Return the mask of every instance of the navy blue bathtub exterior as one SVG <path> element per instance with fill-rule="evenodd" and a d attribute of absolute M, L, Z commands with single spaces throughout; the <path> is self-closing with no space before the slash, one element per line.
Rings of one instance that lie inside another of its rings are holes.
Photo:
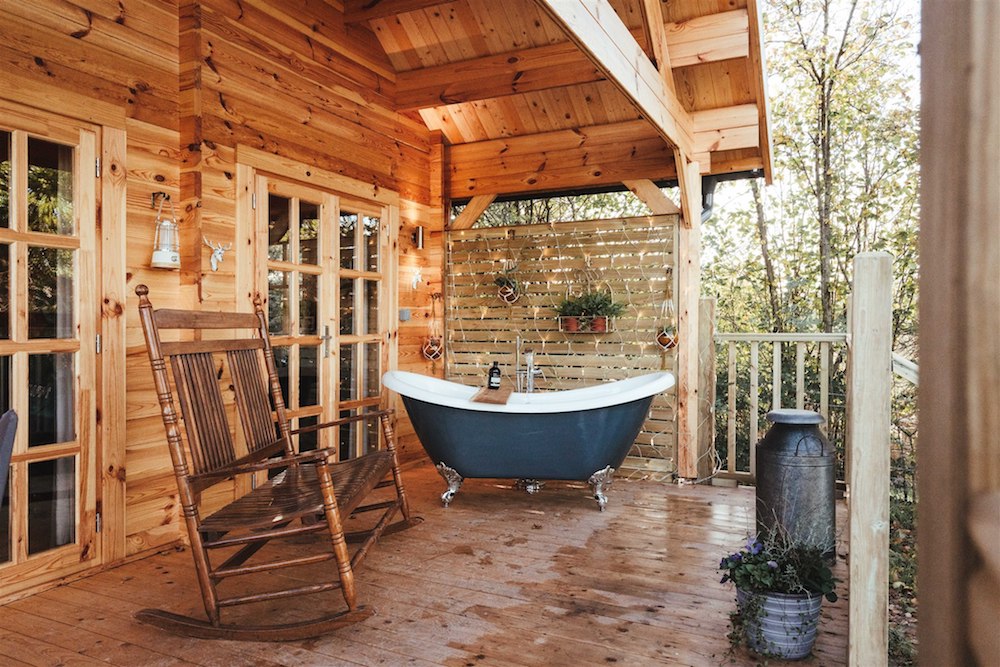
<path fill-rule="evenodd" d="M 549 480 L 588 480 L 592 474 L 608 466 L 617 469 L 625 458 L 647 416 L 653 396 L 614 406 L 563 413 L 513 413 L 478 411 L 437 405 L 404 396 L 403 401 L 419 440 L 435 464 L 444 463 L 465 478 L 507 478 Z"/>

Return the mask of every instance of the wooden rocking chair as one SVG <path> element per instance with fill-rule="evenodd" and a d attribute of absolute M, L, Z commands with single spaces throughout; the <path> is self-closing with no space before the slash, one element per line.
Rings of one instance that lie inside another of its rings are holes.
<path fill-rule="evenodd" d="M 140 610 L 135 618 L 175 633 L 196 637 L 264 641 L 281 641 L 314 637 L 369 617 L 374 611 L 357 603 L 353 572 L 382 533 L 408 528 L 421 520 L 410 515 L 395 449 L 389 410 L 369 412 L 293 432 L 289 426 L 260 297 L 254 298 L 255 314 L 152 309 L 146 285 L 138 285 L 139 310 L 193 557 L 208 621 L 153 609 Z M 222 624 L 221 608 L 306 595 L 340 589 L 348 609 L 305 621 L 280 624 Z M 291 435 L 364 420 L 379 420 L 386 448 L 341 462 L 332 462 L 333 448 L 295 454 Z M 204 517 L 199 505 L 202 492 L 216 484 L 245 475 L 256 477 L 242 486 L 250 491 Z M 303 555 L 298 544 L 260 562 L 247 562 L 272 539 L 299 539 L 310 533 L 322 533 L 323 553 Z M 237 576 L 258 574 L 268 583 L 291 582 L 285 589 L 221 596 L 219 586 Z M 224 372 L 226 364 L 246 445 L 246 453 L 237 453 L 220 384 Z M 160 331 L 169 330 L 254 330 L 254 337 L 201 340 L 202 336 L 185 336 L 182 342 L 161 342 Z M 313 566 L 328 560 L 336 561 L 328 581 L 296 581 L 275 571 L 297 566 Z M 372 528 L 345 535 L 342 519 L 381 509 L 382 513 Z M 374 489 L 395 486 L 395 499 L 361 504 Z M 169 360 L 184 421 L 179 422 L 165 361 Z M 361 541 L 352 557 L 346 542 Z M 212 564 L 211 553 L 222 554 L 220 564 Z M 262 471 L 270 471 L 271 479 L 261 481 Z M 402 520 L 390 524 L 398 509 Z"/>

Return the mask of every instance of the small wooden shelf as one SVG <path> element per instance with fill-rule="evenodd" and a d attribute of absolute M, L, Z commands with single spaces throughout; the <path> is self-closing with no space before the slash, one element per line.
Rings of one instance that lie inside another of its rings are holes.
<path fill-rule="evenodd" d="M 589 316 L 558 316 L 557 318 L 560 332 L 575 334 L 600 334 L 614 332 L 616 329 L 616 318 L 612 317 L 600 316 L 595 317 Z"/>

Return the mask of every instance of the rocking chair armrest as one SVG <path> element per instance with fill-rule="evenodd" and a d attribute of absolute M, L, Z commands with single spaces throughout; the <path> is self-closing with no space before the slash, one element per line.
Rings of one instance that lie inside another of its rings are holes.
<path fill-rule="evenodd" d="M 240 464 L 202 473 L 193 474 L 188 476 L 189 480 L 194 481 L 206 480 L 214 478 L 221 478 L 232 477 L 236 475 L 250 473 L 297 464 L 325 462 L 333 453 L 333 449 L 320 449 L 293 455 L 268 459 L 253 463 Z"/>
<path fill-rule="evenodd" d="M 365 420 L 394 414 L 394 408 L 374 411 L 364 412 L 360 414 L 318 424 L 306 426 L 290 431 L 290 435 L 313 432 L 332 427 Z"/>

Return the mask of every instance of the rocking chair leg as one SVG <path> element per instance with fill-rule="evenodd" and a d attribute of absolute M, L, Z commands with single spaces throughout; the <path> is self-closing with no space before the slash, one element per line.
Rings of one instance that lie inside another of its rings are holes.
<path fill-rule="evenodd" d="M 337 505 L 332 478 L 329 469 L 323 462 L 316 466 L 323 500 L 324 513 L 330 530 L 332 546 L 337 564 L 341 583 L 342 592 L 349 609 L 353 611 L 357 608 L 357 599 L 352 566 L 344 531 Z"/>
<path fill-rule="evenodd" d="M 403 485 L 401 471 L 399 466 L 394 437 L 394 432 L 388 415 L 382 415 L 379 419 L 388 450 L 392 452 L 392 474 L 401 513 L 405 524 L 410 525 L 412 524 L 408 502 Z"/>

